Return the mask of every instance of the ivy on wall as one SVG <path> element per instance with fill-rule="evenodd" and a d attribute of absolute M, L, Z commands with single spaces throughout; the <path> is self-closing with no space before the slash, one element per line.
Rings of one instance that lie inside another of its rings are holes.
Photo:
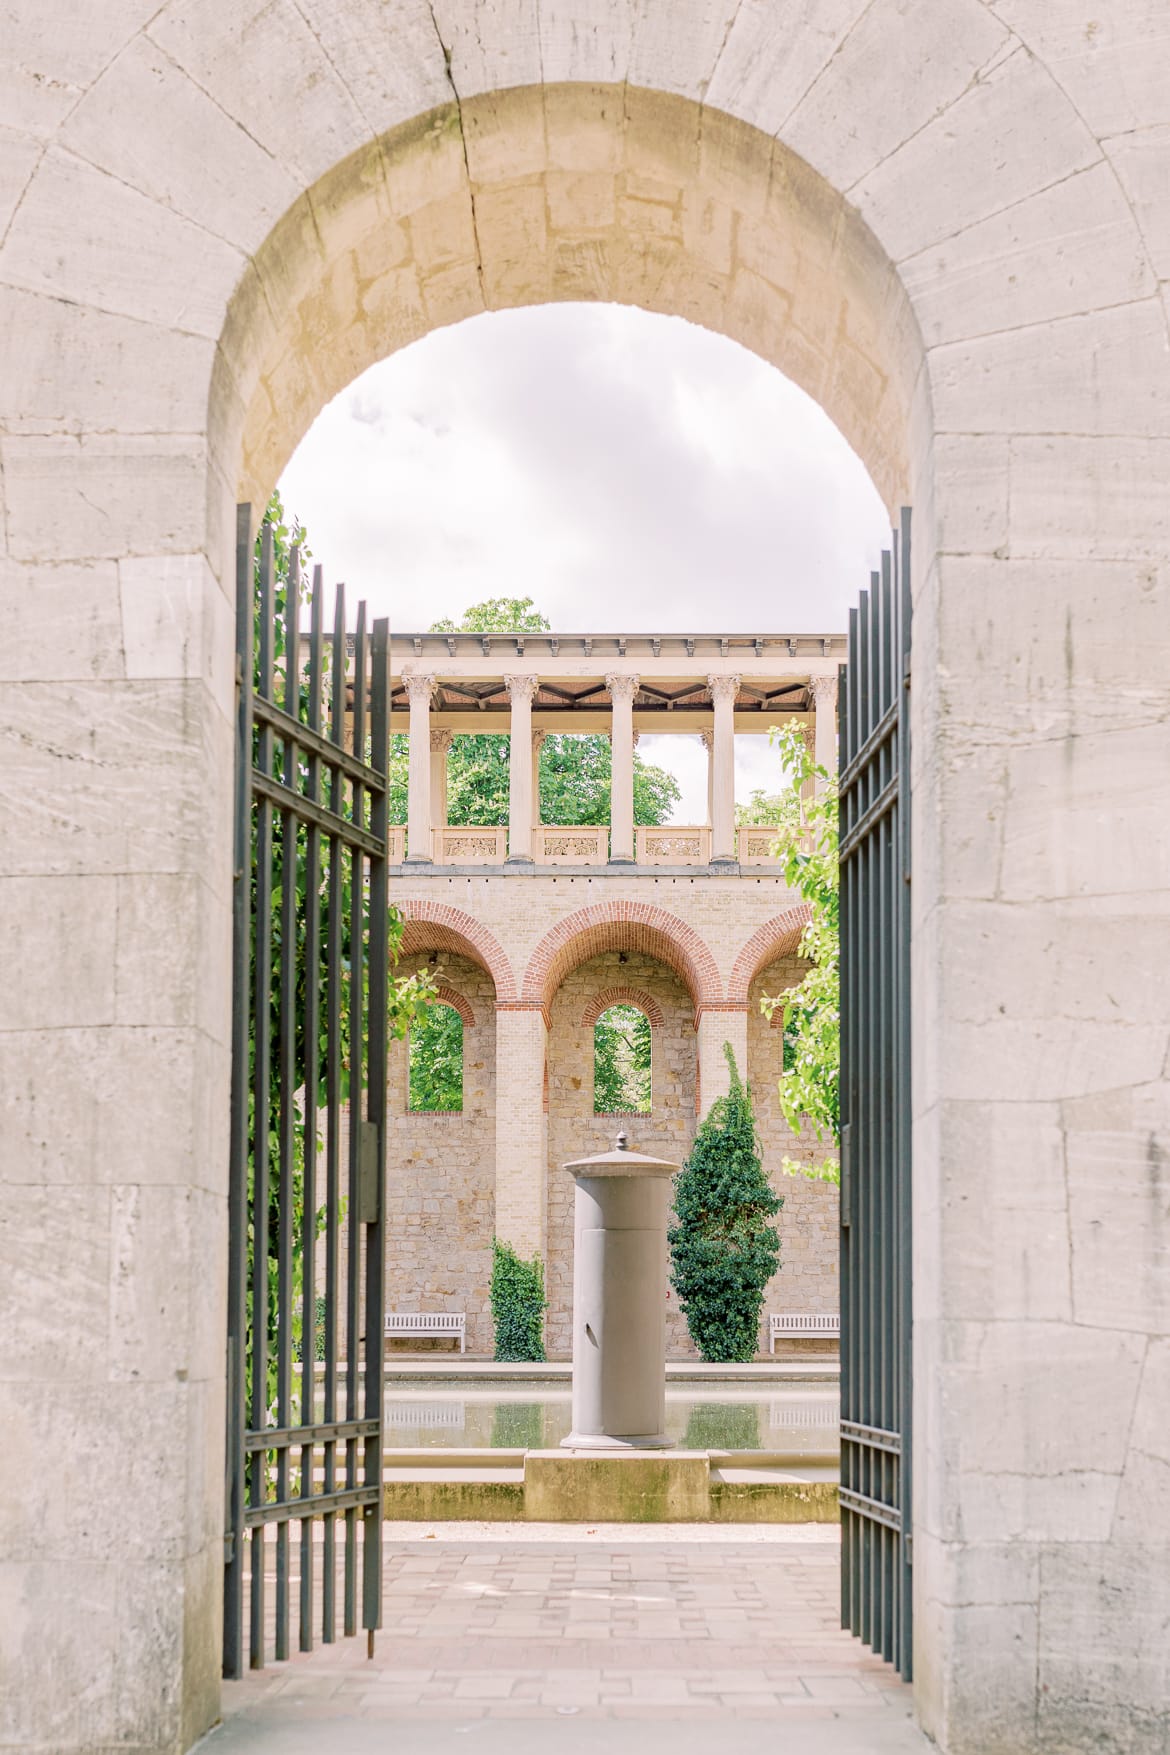
<path fill-rule="evenodd" d="M 495 1360 L 516 1362 L 543 1362 L 545 1358 L 543 1331 L 547 1302 L 542 1261 L 536 1255 L 529 1261 L 523 1260 L 510 1245 L 497 1238 L 493 1240 L 493 1262 L 490 1286 L 490 1299 L 495 1337 Z"/>

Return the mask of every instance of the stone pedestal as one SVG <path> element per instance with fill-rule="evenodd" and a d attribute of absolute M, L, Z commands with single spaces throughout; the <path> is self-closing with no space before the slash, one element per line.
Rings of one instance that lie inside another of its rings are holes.
<path fill-rule="evenodd" d="M 667 1278 L 667 1223 L 671 1179 L 679 1165 L 631 1152 L 624 1132 L 613 1151 L 564 1165 L 576 1178 L 574 1268 L 572 1430 L 563 1448 L 599 1450 L 663 1449 L 671 1443 L 665 1436 L 665 1301 Z"/>

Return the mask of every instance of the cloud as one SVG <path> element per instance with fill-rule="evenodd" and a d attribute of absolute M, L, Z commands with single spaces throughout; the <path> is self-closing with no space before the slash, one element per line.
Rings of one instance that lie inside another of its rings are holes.
<path fill-rule="evenodd" d="M 610 305 L 555 305 L 484 315 L 433 334 L 368 370 L 322 412 L 289 464 L 280 483 L 287 510 L 300 517 L 329 580 L 345 579 L 351 604 L 362 596 L 399 631 L 412 631 L 493 595 L 531 596 L 559 631 L 838 632 L 888 537 L 887 515 L 860 461 L 820 408 L 790 381 L 736 343 L 683 321 Z M 706 819 L 706 753 L 692 737 L 646 737 L 642 754 L 675 772 L 684 790 L 675 820 L 700 823 Z M 764 739 L 738 738 L 736 797 L 777 787 L 780 770 Z"/>
<path fill-rule="evenodd" d="M 686 322 L 620 307 L 564 305 L 488 314 L 434 334 L 369 370 L 325 409 L 287 467 L 281 483 L 287 506 L 305 521 L 317 559 L 399 628 L 409 630 L 492 594 L 530 594 L 560 628 L 799 632 L 839 630 L 886 537 L 887 516 L 860 462 L 820 409 L 789 381 L 738 345 Z"/>

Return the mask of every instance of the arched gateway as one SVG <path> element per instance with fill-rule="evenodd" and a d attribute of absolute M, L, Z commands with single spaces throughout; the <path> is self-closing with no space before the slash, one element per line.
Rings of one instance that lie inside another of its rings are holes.
<path fill-rule="evenodd" d="M 0 185 L 0 447 L 7 616 L 0 718 L 5 752 L 4 1248 L 16 1264 L 4 1386 L 14 1557 L 5 1564 L 6 1636 L 17 1644 L 2 1734 L 17 1746 L 185 1748 L 215 1717 L 218 1694 L 224 1348 L 228 1093 L 234 504 L 266 493 L 323 401 L 388 349 L 479 309 L 568 297 L 618 299 L 689 317 L 740 339 L 810 389 L 854 444 L 889 503 L 916 506 L 913 929 L 916 1699 L 923 1723 L 948 1751 L 1157 1750 L 1165 1743 L 1166 1503 L 1157 1490 L 1166 1399 L 1165 981 L 1166 820 L 1167 349 L 1164 109 L 1170 47 L 1154 10 L 1120 3 L 1091 20 L 1052 0 L 758 6 L 637 3 L 492 12 L 470 0 L 372 10 L 361 1 L 120 5 L 89 20 L 52 0 L 5 21 L 5 147 Z"/>

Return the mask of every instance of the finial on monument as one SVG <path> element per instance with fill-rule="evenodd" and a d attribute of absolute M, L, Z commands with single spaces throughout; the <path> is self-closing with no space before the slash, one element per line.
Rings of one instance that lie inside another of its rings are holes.
<path fill-rule="evenodd" d="M 616 1137 L 615 1148 L 619 1151 L 625 1151 L 629 1149 L 629 1135 L 624 1131 L 620 1131 Z"/>

